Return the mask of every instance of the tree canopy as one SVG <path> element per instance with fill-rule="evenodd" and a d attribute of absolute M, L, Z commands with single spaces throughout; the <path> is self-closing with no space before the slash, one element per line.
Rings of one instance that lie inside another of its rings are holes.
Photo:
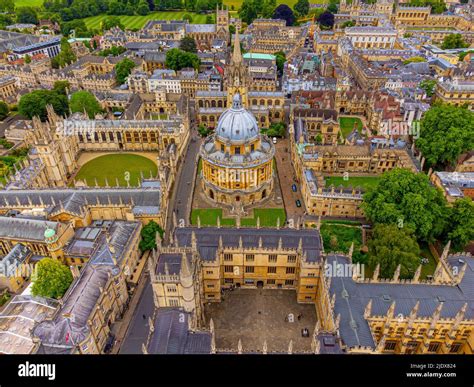
<path fill-rule="evenodd" d="M 67 90 L 70 90 L 70 85 L 69 81 L 56 81 L 53 86 L 53 91 L 54 91 L 60 94 L 67 95 Z"/>
<path fill-rule="evenodd" d="M 0 120 L 2 120 L 7 117 L 8 113 L 9 113 L 9 109 L 8 105 L 4 101 L 0 101 Z"/>
<path fill-rule="evenodd" d="M 160 225 L 154 221 L 150 221 L 148 224 L 143 227 L 141 231 L 141 235 L 142 239 L 139 244 L 139 249 L 143 252 L 149 250 L 155 249 L 157 247 L 156 242 L 156 233 L 158 232 L 162 239 L 164 232 Z"/>
<path fill-rule="evenodd" d="M 456 34 L 450 34 L 446 35 L 441 46 L 442 49 L 449 49 L 464 48 L 469 47 L 469 44 L 464 41 L 462 35 L 458 33 Z"/>
<path fill-rule="evenodd" d="M 166 59 L 165 63 L 167 68 L 177 71 L 187 67 L 193 68 L 197 70 L 200 64 L 200 60 L 196 54 L 190 52 L 186 52 L 180 49 L 174 48 L 175 49 L 168 50 L 166 54 Z"/>
<path fill-rule="evenodd" d="M 86 112 L 89 118 L 94 118 L 96 114 L 102 112 L 101 107 L 95 96 L 91 93 L 87 91 L 77 91 L 71 95 L 70 102 L 70 108 L 72 112 Z"/>
<path fill-rule="evenodd" d="M 298 16 L 303 17 L 301 16 L 305 16 L 309 13 L 310 5 L 309 0 L 298 0 L 294 7 L 294 9 Z"/>
<path fill-rule="evenodd" d="M 193 53 L 197 53 L 197 45 L 195 39 L 190 36 L 185 36 L 187 37 L 182 38 L 180 42 L 180 46 L 179 48 L 183 51 Z"/>
<path fill-rule="evenodd" d="M 409 170 L 396 168 L 383 174 L 376 187 L 367 191 L 364 196 L 362 206 L 366 216 L 371 222 L 396 225 L 400 228 L 406 228 L 414 231 L 417 238 L 424 241 L 431 241 L 445 229 L 447 215 L 445 198 L 439 190 L 431 185 L 429 179 L 425 174 L 415 173 Z"/>
<path fill-rule="evenodd" d="M 257 8 L 254 1 L 252 0 L 244 0 L 239 10 L 239 15 L 243 22 L 250 24 L 258 17 Z"/>
<path fill-rule="evenodd" d="M 279 52 L 275 52 L 274 54 L 276 58 L 276 63 L 278 72 L 281 74 L 283 73 L 284 65 L 286 61 L 286 54 L 282 51 L 277 51 Z"/>
<path fill-rule="evenodd" d="M 460 251 L 472 240 L 474 240 L 474 203 L 470 197 L 464 197 L 466 198 L 459 199 L 454 202 L 453 207 L 449 208 L 449 223 L 447 229 L 448 231 L 445 240 L 451 240 L 453 249 Z"/>
<path fill-rule="evenodd" d="M 294 24 L 296 20 L 295 16 L 293 12 L 289 6 L 285 4 L 280 4 L 274 11 L 272 18 L 275 19 L 282 19 L 286 21 L 286 25 L 289 26 L 295 25 Z"/>
<path fill-rule="evenodd" d="M 16 15 L 16 19 L 18 23 L 34 24 L 38 24 L 38 15 L 36 9 L 33 7 L 17 7 L 15 11 Z"/>
<path fill-rule="evenodd" d="M 65 293 L 73 281 L 73 277 L 69 268 L 57 260 L 50 258 L 43 258 L 36 266 L 36 271 L 33 279 L 32 294 L 35 296 L 39 296 L 57 299 L 60 299 Z"/>
<path fill-rule="evenodd" d="M 411 230 L 404 228 L 399 228 L 395 225 L 391 224 L 378 224 L 373 228 L 371 237 L 368 242 L 369 256 L 369 265 L 374 268 L 380 263 L 380 278 L 392 278 L 398 265 L 401 265 L 400 274 L 400 278 L 412 278 L 416 270 L 420 263 L 420 257 L 419 259 L 420 250 L 417 242 L 413 235 Z"/>
<path fill-rule="evenodd" d="M 115 76 L 117 83 L 121 85 L 125 82 L 127 78 L 130 74 L 132 70 L 135 66 L 135 62 L 128 58 L 124 58 L 124 59 L 117 63 L 115 67 L 115 72 L 116 72 Z"/>
<path fill-rule="evenodd" d="M 442 104 L 444 105 L 434 105 L 425 113 L 421 121 L 420 137 L 416 141 L 416 146 L 422 153 L 426 160 L 427 165 L 431 167 L 441 167 L 455 164 L 458 158 L 461 154 L 474 148 L 474 113 L 466 108 Z"/>
<path fill-rule="evenodd" d="M 419 87 L 424 90 L 427 96 L 430 97 L 434 95 L 437 83 L 436 80 L 425 79 L 420 82 Z"/>
<path fill-rule="evenodd" d="M 61 43 L 61 50 L 59 54 L 51 59 L 51 63 L 52 67 L 58 69 L 70 64 L 74 62 L 77 58 L 70 44 L 66 38 L 62 38 Z"/>
<path fill-rule="evenodd" d="M 18 105 L 18 109 L 19 113 L 31 119 L 35 116 L 38 116 L 42 121 L 46 121 L 47 117 L 47 112 L 46 107 L 48 104 L 52 105 L 54 110 L 58 115 L 63 116 L 67 115 L 69 109 L 67 97 L 65 95 L 53 90 L 36 90 L 22 96 Z"/>
<path fill-rule="evenodd" d="M 333 13 L 329 11 L 325 11 L 319 16 L 317 20 L 319 24 L 322 29 L 330 29 L 333 27 L 335 18 Z"/>

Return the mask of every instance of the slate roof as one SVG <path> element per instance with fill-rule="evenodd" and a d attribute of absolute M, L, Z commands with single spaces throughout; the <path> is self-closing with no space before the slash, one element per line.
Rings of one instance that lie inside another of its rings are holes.
<path fill-rule="evenodd" d="M 21 190 L 0 190 L 0 207 L 6 207 L 15 206 L 19 201 L 20 205 L 46 208 L 49 212 L 53 213 L 57 211 L 61 211 L 61 204 L 67 212 L 75 214 L 80 214 L 83 207 L 90 203 L 96 204 L 98 202 L 108 206 L 109 200 L 113 204 L 119 204 L 121 199 L 124 204 L 133 202 L 133 208 L 138 207 L 152 207 L 155 211 L 160 209 L 160 196 L 161 189 L 157 186 L 152 186 L 151 183 L 147 183 L 147 187 L 135 188 L 102 188 L 98 189 L 90 188 L 82 188 L 78 189 L 70 188 L 63 189 Z M 2 227 L 0 221 L 0 236 Z"/>
<path fill-rule="evenodd" d="M 87 337 L 89 330 L 87 322 L 101 295 L 100 288 L 105 288 L 110 275 L 117 275 L 119 270 L 112 257 L 109 247 L 105 241 L 105 236 L 102 232 L 97 239 L 97 247 L 91 255 L 89 261 L 81 271 L 80 276 L 70 287 L 63 298 L 63 304 L 59 311 L 51 321 L 45 321 L 34 328 L 34 335 L 40 338 L 42 344 L 55 353 L 56 349 L 62 351 L 68 347 L 72 348 Z M 139 222 L 127 222 L 117 221 L 112 224 L 108 230 L 110 238 L 110 243 L 114 249 L 114 253 L 118 266 L 122 261 L 129 242 L 139 230 L 140 226 Z M 84 228 L 79 231 L 84 232 Z"/>
<path fill-rule="evenodd" d="M 302 238 L 303 252 L 306 252 L 308 261 L 315 262 L 320 260 L 321 246 L 321 242 L 319 232 L 314 229 L 295 229 L 283 228 L 279 229 L 273 228 L 223 228 L 210 227 L 196 228 L 189 227 L 185 228 L 177 228 L 175 235 L 179 246 L 191 246 L 192 231 L 194 231 L 196 236 L 198 249 L 203 260 L 214 260 L 219 243 L 219 238 L 222 237 L 223 246 L 230 247 L 238 247 L 241 237 L 244 248 L 257 247 L 261 237 L 263 248 L 276 248 L 281 237 L 283 248 L 288 248 L 297 249 L 300 238 Z"/>
<path fill-rule="evenodd" d="M 181 310 L 172 308 L 159 308 L 157 312 L 154 323 L 154 331 L 148 345 L 148 353 L 153 354 L 209 354 L 211 351 L 211 334 L 208 332 L 190 332 L 188 329 L 188 322 L 189 314 Z"/>
<path fill-rule="evenodd" d="M 0 238 L 12 239 L 28 241 L 44 241 L 44 233 L 47 228 L 50 228 L 57 231 L 59 227 L 60 223 L 51 221 L 32 219 L 5 217 L 0 217 Z"/>
<path fill-rule="evenodd" d="M 367 283 L 356 283 L 351 277 L 333 276 L 331 282 L 330 295 L 336 294 L 336 300 L 334 310 L 336 316 L 340 313 L 340 335 L 344 343 L 349 347 L 360 346 L 374 347 L 375 345 L 367 322 L 364 317 L 364 310 L 369 301 L 372 300 L 371 315 L 385 315 L 393 301 L 395 301 L 395 315 L 401 314 L 405 316 L 409 315 L 416 303 L 420 301 L 418 316 L 425 317 L 432 316 L 441 301 L 444 300 L 440 318 L 453 318 L 467 301 L 466 318 L 474 318 L 474 259 L 470 257 L 463 257 L 462 260 L 468 264 L 464 277 L 458 286 L 420 284 Z M 333 256 L 327 256 L 327 264 L 348 264 L 348 258 L 344 256 Z M 457 257 L 452 256 L 447 258 L 452 266 L 460 265 Z"/>

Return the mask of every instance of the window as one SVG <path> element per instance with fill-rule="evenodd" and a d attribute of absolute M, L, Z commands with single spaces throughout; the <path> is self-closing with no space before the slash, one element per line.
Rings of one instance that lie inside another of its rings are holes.
<path fill-rule="evenodd" d="M 212 270 L 208 270 L 207 269 L 206 274 L 211 275 L 213 274 L 213 271 Z"/>
<path fill-rule="evenodd" d="M 254 152 L 255 148 L 255 145 L 253 144 L 251 144 L 251 152 Z"/>
<path fill-rule="evenodd" d="M 225 254 L 224 255 L 224 261 L 232 261 L 233 259 L 233 255 L 228 253 L 227 253 Z"/>
<path fill-rule="evenodd" d="M 309 276 L 307 277 L 315 277 L 315 274 L 317 274 L 313 272 L 309 272 L 307 275 Z"/>
<path fill-rule="evenodd" d="M 429 352 L 434 353 L 438 352 L 438 351 L 440 347 L 440 343 L 438 342 L 432 342 L 429 344 L 428 351 Z"/>
<path fill-rule="evenodd" d="M 241 150 L 240 147 L 236 147 L 234 152 L 235 152 L 236 155 L 240 155 Z"/>
<path fill-rule="evenodd" d="M 287 267 L 286 270 L 286 274 L 294 274 L 296 269 L 295 267 Z"/>
<path fill-rule="evenodd" d="M 451 346 L 450 351 L 448 352 L 453 353 L 458 353 L 462 346 L 462 344 L 460 343 L 453 343 Z"/>
<path fill-rule="evenodd" d="M 174 299 L 170 299 L 169 301 L 169 305 L 173 307 L 178 307 L 179 305 L 179 304 L 178 300 Z"/>
<path fill-rule="evenodd" d="M 268 267 L 267 273 L 276 273 L 277 269 L 276 267 Z"/>
<path fill-rule="evenodd" d="M 294 284 L 294 280 L 285 280 L 285 285 L 293 285 Z"/>
<path fill-rule="evenodd" d="M 246 266 L 245 268 L 245 272 L 248 273 L 254 273 L 254 267 L 252 266 Z"/>
<path fill-rule="evenodd" d="M 295 263 L 296 261 L 296 255 L 289 255 L 287 261 L 289 263 Z"/>
<path fill-rule="evenodd" d="M 225 278 L 224 281 L 224 283 L 228 284 L 232 284 L 233 283 L 233 279 L 231 278 Z"/>
<path fill-rule="evenodd" d="M 213 284 L 207 284 L 207 287 L 209 288 L 213 288 L 216 286 Z"/>
<path fill-rule="evenodd" d="M 267 282 L 267 284 L 272 285 L 276 284 L 275 283 L 275 280 L 273 279 L 268 279 Z"/>
<path fill-rule="evenodd" d="M 384 350 L 387 351 L 395 351 L 396 346 L 397 342 L 395 341 L 387 341 L 385 344 Z"/>
<path fill-rule="evenodd" d="M 221 144 L 221 152 L 225 152 L 225 146 Z"/>
<path fill-rule="evenodd" d="M 247 254 L 246 257 L 246 261 L 251 262 L 252 262 L 256 259 L 255 258 L 254 254 Z"/>
<path fill-rule="evenodd" d="M 227 265 L 225 266 L 224 267 L 224 272 L 228 273 L 232 273 L 233 271 L 233 266 Z"/>
<path fill-rule="evenodd" d="M 313 289 L 316 287 L 313 285 L 308 285 L 307 284 L 306 289 Z"/>
<path fill-rule="evenodd" d="M 168 286 L 167 289 L 168 292 L 172 292 L 173 293 L 177 292 L 177 291 L 176 287 L 172 286 Z"/>

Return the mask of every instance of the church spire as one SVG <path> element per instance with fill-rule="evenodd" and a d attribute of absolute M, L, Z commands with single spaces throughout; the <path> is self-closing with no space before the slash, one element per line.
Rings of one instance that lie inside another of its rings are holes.
<path fill-rule="evenodd" d="M 239 35 L 238 31 L 236 31 L 234 41 L 234 45 L 232 58 L 232 62 L 236 64 L 238 63 L 242 63 L 243 60 L 241 52 L 240 42 Z"/>

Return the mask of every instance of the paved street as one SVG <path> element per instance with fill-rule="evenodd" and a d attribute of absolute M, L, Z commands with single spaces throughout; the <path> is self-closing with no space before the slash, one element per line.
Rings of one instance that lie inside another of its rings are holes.
<path fill-rule="evenodd" d="M 145 342 L 149 332 L 148 317 L 152 316 L 154 311 L 153 292 L 149 277 L 146 277 L 146 282 L 144 291 L 132 317 L 126 336 L 121 346 L 119 353 L 122 354 L 142 354 L 142 344 Z M 146 317 L 144 320 L 143 316 L 144 314 Z"/>
<path fill-rule="evenodd" d="M 196 138 L 195 142 L 191 139 L 183 162 L 174 185 L 174 191 L 170 201 L 168 214 L 167 218 L 167 222 L 165 240 L 167 243 L 169 240 L 169 233 L 173 226 L 172 214 L 174 210 L 177 215 L 177 219 L 184 219 L 187 225 L 189 221 L 192 200 L 193 188 L 193 181 L 197 165 L 196 159 L 201 142 L 200 137 L 193 130 L 192 135 Z"/>
<path fill-rule="evenodd" d="M 280 139 L 275 146 L 275 156 L 280 183 L 281 190 L 285 208 L 288 219 L 293 219 L 296 221 L 298 217 L 303 216 L 305 210 L 300 188 L 300 184 L 296 182 L 294 175 L 295 173 L 291 161 L 291 156 L 289 150 L 290 144 L 288 139 Z M 291 188 L 292 184 L 296 184 L 297 188 L 297 192 L 293 192 Z M 300 200 L 301 204 L 301 208 L 296 206 L 296 200 Z"/>

